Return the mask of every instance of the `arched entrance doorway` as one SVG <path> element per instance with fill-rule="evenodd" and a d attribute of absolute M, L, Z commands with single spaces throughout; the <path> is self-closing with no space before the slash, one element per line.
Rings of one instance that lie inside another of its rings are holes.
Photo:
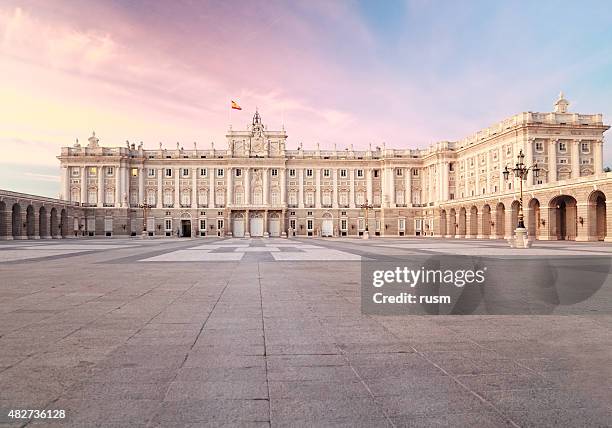
<path fill-rule="evenodd" d="M 445 210 L 441 210 L 440 215 L 440 235 L 443 237 L 447 235 L 447 215 Z"/>
<path fill-rule="evenodd" d="M 12 214 L 11 218 L 12 222 L 12 233 L 13 239 L 22 239 L 22 231 L 21 212 L 21 208 L 19 204 L 15 203 L 12 207 Z"/>
<path fill-rule="evenodd" d="M 496 205 L 496 215 L 495 224 L 496 236 L 499 238 L 504 238 L 505 234 L 505 205 L 501 202 Z"/>
<path fill-rule="evenodd" d="M 329 213 L 325 213 L 324 215 L 323 213 L 321 232 L 321 236 L 326 237 L 332 237 L 333 235 L 333 219 L 331 214 Z"/>
<path fill-rule="evenodd" d="M 490 237 L 491 231 L 491 211 L 490 206 L 487 204 L 483 206 L 482 213 L 482 237 L 486 239 Z"/>
<path fill-rule="evenodd" d="M 245 236 L 245 222 L 244 215 L 241 213 L 235 213 L 232 222 L 232 233 L 234 237 L 236 237 L 241 238 Z"/>
<path fill-rule="evenodd" d="M 26 231 L 28 239 L 33 239 L 35 236 L 35 220 L 34 209 L 32 205 L 29 205 L 26 210 Z"/>
<path fill-rule="evenodd" d="M 465 237 L 466 233 L 466 208 L 462 207 L 459 212 L 458 227 L 458 236 L 461 237 Z"/>
<path fill-rule="evenodd" d="M 67 236 L 68 230 L 68 217 L 66 209 L 62 209 L 61 211 L 60 218 L 60 225 L 61 237 L 64 238 Z"/>
<path fill-rule="evenodd" d="M 39 211 L 39 234 L 41 238 L 47 238 L 49 237 L 48 228 L 48 223 L 46 207 L 42 206 Z"/>
<path fill-rule="evenodd" d="M 279 237 L 281 228 L 280 225 L 280 217 L 278 213 L 271 213 L 269 216 L 269 233 L 270 237 Z"/>
<path fill-rule="evenodd" d="M 534 198 L 529 201 L 528 208 L 528 215 L 527 228 L 529 236 L 538 239 L 540 232 L 540 225 L 541 221 L 540 206 L 539 199 Z"/>
<path fill-rule="evenodd" d="M 588 200 L 589 232 L 589 238 L 595 240 L 603 241 L 606 236 L 607 225 L 606 218 L 606 197 L 604 193 L 598 190 L 591 193 Z"/>
<path fill-rule="evenodd" d="M 184 212 L 181 216 L 180 225 L 180 229 L 181 231 L 180 236 L 183 237 L 191 237 L 192 235 L 192 223 L 190 214 Z"/>
<path fill-rule="evenodd" d="M 56 237 L 59 233 L 59 228 L 58 224 L 57 211 L 55 207 L 51 209 L 50 216 L 50 234 L 52 237 Z"/>
<path fill-rule="evenodd" d="M 456 212 L 454 208 L 450 210 L 449 221 L 449 227 L 448 225 L 449 231 L 449 236 L 454 237 L 455 237 L 456 233 L 457 233 L 457 229 Z"/>
<path fill-rule="evenodd" d="M 577 224 L 577 208 L 576 199 L 568 195 L 561 195 L 552 199 L 549 205 L 550 213 L 550 235 L 558 240 L 576 240 Z"/>
<path fill-rule="evenodd" d="M 478 209 L 476 206 L 472 206 L 470 210 L 469 233 L 470 237 L 475 238 L 477 237 L 478 233 Z"/>

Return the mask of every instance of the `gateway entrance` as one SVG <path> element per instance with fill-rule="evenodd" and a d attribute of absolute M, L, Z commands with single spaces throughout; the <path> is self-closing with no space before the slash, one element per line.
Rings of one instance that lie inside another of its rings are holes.
<path fill-rule="evenodd" d="M 263 218 L 259 217 L 255 217 L 257 218 L 251 218 L 250 221 L 250 233 L 252 237 L 263 237 Z"/>
<path fill-rule="evenodd" d="M 269 221 L 269 233 L 271 237 L 279 237 L 280 235 L 280 219 L 276 218 L 271 218 Z"/>
<path fill-rule="evenodd" d="M 233 221 L 232 229 L 232 233 L 234 237 L 240 238 L 244 237 L 245 230 L 244 229 L 244 219 L 242 218 L 235 218 Z"/>
<path fill-rule="evenodd" d="M 181 220 L 181 236 L 184 237 L 191 237 L 191 220 Z"/>

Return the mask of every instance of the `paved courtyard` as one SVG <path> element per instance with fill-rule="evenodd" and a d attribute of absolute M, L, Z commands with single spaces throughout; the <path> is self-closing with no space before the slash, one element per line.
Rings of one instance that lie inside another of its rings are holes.
<path fill-rule="evenodd" d="M 360 260 L 393 257 L 401 259 L 426 254 L 486 255 L 503 258 L 518 254 L 501 241 L 394 239 L 199 239 L 109 239 L 0 242 L 0 426 L 324 426 L 447 426 L 457 427 L 538 426 L 612 426 L 612 316 L 600 310 L 585 315 L 509 316 L 373 316 L 361 314 Z M 612 246 L 596 243 L 541 242 L 528 251 L 530 256 L 612 256 Z M 45 409 L 65 409 L 66 420 L 10 420 L 8 409 Z M 603 299 L 610 299 L 609 283 L 599 291 Z"/>

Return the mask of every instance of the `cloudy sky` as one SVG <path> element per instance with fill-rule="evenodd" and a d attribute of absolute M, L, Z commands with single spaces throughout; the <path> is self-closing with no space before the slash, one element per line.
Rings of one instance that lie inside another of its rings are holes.
<path fill-rule="evenodd" d="M 302 142 L 306 148 L 355 145 L 355 149 L 385 143 L 390 147 L 422 147 L 438 140 L 456 140 L 520 111 L 549 111 L 560 90 L 564 90 L 574 112 L 604 114 L 608 124 L 612 115 L 612 18 L 610 2 L 394 1 L 190 1 L 154 2 L 136 1 L 2 1 L 0 11 L 0 188 L 57 196 L 59 184 L 57 155 L 62 146 L 85 141 L 94 129 L 104 145 L 124 145 L 127 140 L 153 148 L 160 144 L 208 147 L 213 140 L 221 148 L 230 119 L 236 129 L 249 122 L 256 105 L 269 128 L 287 127 L 290 149 Z M 237 100 L 245 110 L 229 114 L 229 100 Z M 605 150 L 606 165 L 612 165 L 612 147 Z"/>

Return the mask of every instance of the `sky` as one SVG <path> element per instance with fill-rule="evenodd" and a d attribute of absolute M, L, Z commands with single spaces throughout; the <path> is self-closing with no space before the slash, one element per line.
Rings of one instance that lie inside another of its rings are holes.
<path fill-rule="evenodd" d="M 176 146 L 208 148 L 213 141 L 218 149 L 224 147 L 227 127 L 244 128 L 258 107 L 264 123 L 271 129 L 286 128 L 289 150 L 302 143 L 305 148 L 343 148 L 352 144 L 356 149 L 379 145 L 396 148 L 420 148 L 441 140 L 459 140 L 505 118 L 524 111 L 550 111 L 561 90 L 571 103 L 569 110 L 585 114 L 604 113 L 604 122 L 612 123 L 612 12 L 611 2 L 529 1 L 369 1 L 181 0 L 169 2 L 132 1 L 1 1 L 0 9 L 0 188 L 51 196 L 59 195 L 59 148 L 86 141 L 94 130 L 104 146 L 124 146 L 127 140 L 151 148 Z M 612 146 L 604 144 L 605 164 L 612 166 Z M 230 100 L 236 100 L 244 110 L 230 112 Z"/>

